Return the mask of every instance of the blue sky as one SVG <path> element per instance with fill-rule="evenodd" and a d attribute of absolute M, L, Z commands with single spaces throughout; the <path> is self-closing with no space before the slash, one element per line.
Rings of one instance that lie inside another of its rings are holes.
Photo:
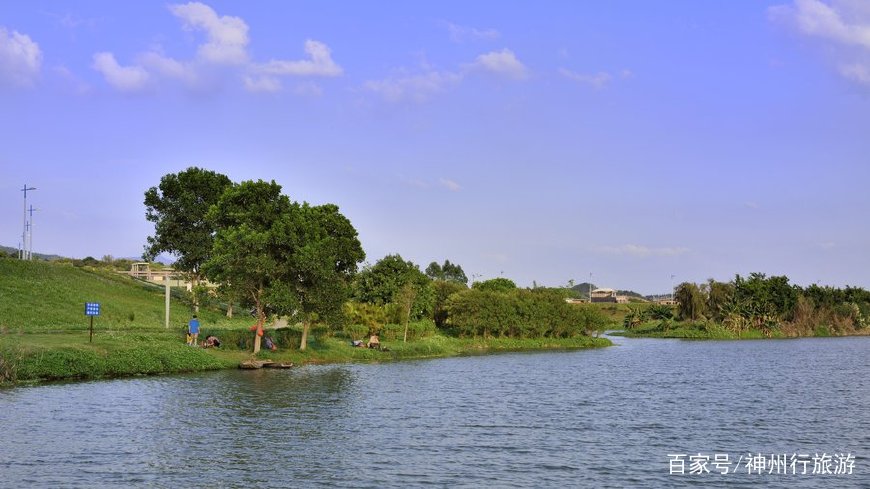
<path fill-rule="evenodd" d="M 22 185 L 37 186 L 27 201 L 34 206 L 34 251 L 69 256 L 138 256 L 152 227 L 144 218 L 143 193 L 164 175 L 195 165 L 224 173 L 234 180 L 275 179 L 293 200 L 338 204 L 357 229 L 370 262 L 396 252 L 422 266 L 446 259 L 461 264 L 470 277 L 509 277 L 521 284 L 564 285 L 570 280 L 649 293 L 667 293 L 673 281 L 725 280 L 755 271 L 788 275 L 794 283 L 870 286 L 870 198 L 870 2 L 805 0 L 688 2 L 339 2 L 333 1 L 169 3 L 161 2 L 2 2 L 0 10 L 0 244 L 15 247 L 22 238 Z"/>

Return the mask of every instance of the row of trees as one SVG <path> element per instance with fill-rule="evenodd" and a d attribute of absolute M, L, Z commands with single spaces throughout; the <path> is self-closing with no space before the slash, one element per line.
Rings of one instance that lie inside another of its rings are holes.
<path fill-rule="evenodd" d="M 566 304 L 564 289 L 518 289 L 513 281 L 502 277 L 473 283 L 470 289 L 467 285 L 467 278 L 461 267 L 446 260 L 443 265 L 431 262 L 424 275 L 413 262 L 406 261 L 399 255 L 389 255 L 372 265 L 361 270 L 354 283 L 354 302 L 347 307 L 355 321 L 376 328 L 379 320 L 405 324 L 406 334 L 408 321 L 429 318 L 433 319 L 437 327 L 459 336 L 542 337 L 569 337 L 602 329 L 606 323 L 604 316 L 588 307 Z"/>
<path fill-rule="evenodd" d="M 179 173 L 165 175 L 158 186 L 145 192 L 146 218 L 155 224 L 155 234 L 147 238 L 144 257 L 152 261 L 160 252 L 176 255 L 175 269 L 188 273 L 194 287 L 194 308 L 204 279 L 213 282 L 226 300 L 254 307 L 259 334 L 268 315 L 279 315 L 304 324 L 300 348 L 305 350 L 310 326 L 316 321 L 337 324 L 348 318 L 375 330 L 386 322 L 404 324 L 406 340 L 410 321 L 431 318 L 439 328 L 449 328 L 461 335 L 534 336 L 570 336 L 603 326 L 603 318 L 584 308 L 566 305 L 563 290 L 519 290 L 510 279 L 500 278 L 474 283 L 469 290 L 467 276 L 459 264 L 431 262 L 423 273 L 417 265 L 394 253 L 359 271 L 358 267 L 365 257 L 355 229 L 334 204 L 314 206 L 289 200 L 277 183 L 260 181 L 232 182 L 227 176 L 194 167 Z M 255 337 L 254 352 L 259 350 L 260 334 Z"/>
<path fill-rule="evenodd" d="M 679 318 L 692 321 L 709 320 L 720 323 L 737 333 L 750 327 L 767 331 L 776 328 L 786 328 L 797 334 L 809 334 L 818 326 L 831 328 L 836 332 L 844 332 L 863 327 L 870 311 L 870 293 L 862 288 L 848 287 L 844 289 L 814 285 L 804 288 L 790 284 L 787 276 L 769 276 L 759 273 L 753 273 L 746 277 L 738 275 L 731 282 L 719 282 L 712 279 L 702 284 L 685 282 L 676 287 L 675 294 Z"/>

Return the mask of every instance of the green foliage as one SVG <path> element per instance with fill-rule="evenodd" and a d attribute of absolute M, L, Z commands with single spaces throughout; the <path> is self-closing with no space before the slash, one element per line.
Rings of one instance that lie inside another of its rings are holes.
<path fill-rule="evenodd" d="M 862 288 L 850 287 L 843 289 L 813 285 L 804 289 L 790 284 L 787 276 L 767 276 L 761 273 L 753 273 L 745 278 L 737 275 L 731 283 L 717 282 L 711 279 L 702 286 L 690 283 L 681 283 L 676 292 L 680 320 L 708 319 L 735 338 L 758 337 L 783 337 L 852 334 L 867 327 L 867 316 L 870 311 L 870 293 Z M 631 321 L 626 319 L 627 329 Z M 685 325 L 677 325 L 678 330 Z"/>
<path fill-rule="evenodd" d="M 448 315 L 447 308 L 447 302 L 450 296 L 468 289 L 465 285 L 454 281 L 434 280 L 433 285 L 435 299 L 434 304 L 433 318 L 437 327 L 445 327 Z"/>
<path fill-rule="evenodd" d="M 296 297 L 290 293 L 273 293 L 277 287 L 283 292 L 292 290 L 288 282 L 288 261 L 298 243 L 299 235 L 295 232 L 299 224 L 293 220 L 293 203 L 281 193 L 281 187 L 273 181 L 269 183 L 248 181 L 228 188 L 206 217 L 216 231 L 213 248 L 209 259 L 202 266 L 209 279 L 233 289 L 254 303 L 258 320 L 264 322 L 267 302 L 272 310 L 279 314 L 290 314 L 297 306 Z"/>
<path fill-rule="evenodd" d="M 356 339 L 371 333 L 376 332 L 387 322 L 387 312 L 384 305 L 373 304 L 350 301 L 345 304 L 344 308 L 347 321 L 346 328 L 350 327 L 352 328 L 348 330 L 354 333 L 349 335 Z M 359 333 L 351 327 L 356 325 L 364 326 L 365 330 Z"/>
<path fill-rule="evenodd" d="M 626 329 L 634 329 L 649 319 L 648 309 L 643 309 L 636 306 L 628 306 L 628 310 L 623 320 L 623 327 Z"/>
<path fill-rule="evenodd" d="M 646 314 L 650 319 L 659 320 L 671 320 L 674 316 L 674 312 L 671 306 L 663 304 L 650 304 L 646 310 Z"/>
<path fill-rule="evenodd" d="M 217 230 L 211 259 L 204 264 L 204 269 L 211 279 L 237 295 L 252 300 L 260 325 L 265 321 L 266 311 L 293 318 L 297 312 L 306 329 L 314 320 L 340 324 L 343 318 L 342 307 L 349 295 L 351 280 L 364 254 L 355 229 L 334 205 L 312 206 L 293 202 L 281 193 L 281 186 L 274 182 L 248 181 L 227 189 L 207 217 Z M 300 348 L 305 348 L 307 334 L 303 332 Z"/>
<path fill-rule="evenodd" d="M 527 290 L 518 289 L 508 292 L 495 292 L 477 289 L 471 289 L 451 295 L 447 301 L 448 325 L 460 336 L 488 337 L 492 336 L 522 338 L 548 337 L 563 338 L 586 334 L 603 329 L 608 323 L 607 319 L 593 308 L 580 305 L 567 304 L 561 293 L 545 289 Z"/>
<path fill-rule="evenodd" d="M 357 271 L 358 265 L 365 257 L 355 229 L 347 218 L 340 213 L 338 207 L 332 204 L 313 206 L 304 203 L 299 209 L 300 231 L 301 244 L 295 251 L 290 262 L 289 274 L 299 306 L 309 322 L 315 319 L 333 324 L 343 322 L 342 305 L 350 298 L 352 280 Z"/>
<path fill-rule="evenodd" d="M 224 191 L 232 185 L 230 179 L 224 175 L 195 167 L 191 167 L 182 172 L 163 176 L 158 187 L 152 187 L 145 192 L 146 219 L 155 223 L 155 234 L 147 238 L 144 256 L 150 259 L 163 252 L 175 254 L 178 258 L 174 265 L 177 270 L 186 271 L 198 276 L 202 264 L 208 260 L 212 250 L 214 227 L 206 218 L 211 206 L 217 203 Z"/>
<path fill-rule="evenodd" d="M 724 318 L 723 310 L 726 308 L 727 304 L 733 301 L 735 286 L 731 283 L 718 282 L 711 278 L 705 285 L 703 289 L 707 296 L 706 303 L 706 310 L 711 319 L 721 322 Z"/>
<path fill-rule="evenodd" d="M 509 292 L 517 288 L 516 284 L 511 279 L 500 277 L 498 278 L 491 279 L 481 282 L 476 282 L 472 284 L 472 289 L 491 292 Z"/>
<path fill-rule="evenodd" d="M 354 296 L 356 301 L 379 305 L 385 305 L 396 302 L 401 289 L 403 285 L 411 283 L 416 294 L 412 302 L 410 317 L 413 321 L 432 316 L 435 296 L 431 280 L 422 273 L 417 265 L 410 261 L 405 261 L 399 254 L 386 256 L 374 264 L 363 269 L 356 277 L 354 284 Z"/>
<path fill-rule="evenodd" d="M 436 262 L 432 261 L 426 269 L 425 273 L 430 279 L 459 283 L 457 284 L 467 285 L 468 279 L 465 273 L 462 269 L 460 265 L 451 263 L 449 260 L 445 260 L 443 265 L 440 265 Z"/>
<path fill-rule="evenodd" d="M 706 298 L 701 288 L 695 283 L 684 282 L 677 286 L 675 293 L 674 298 L 678 305 L 678 312 L 680 319 L 686 320 L 688 319 L 693 321 L 702 318 L 706 310 Z"/>

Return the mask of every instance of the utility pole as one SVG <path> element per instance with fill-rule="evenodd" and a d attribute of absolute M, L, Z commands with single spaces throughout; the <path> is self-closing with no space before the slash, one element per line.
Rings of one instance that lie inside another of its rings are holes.
<path fill-rule="evenodd" d="M 592 301 L 592 280 L 593 274 L 594 273 L 590 272 L 589 277 L 589 302 L 591 305 Z"/>
<path fill-rule="evenodd" d="M 673 274 L 671 274 L 671 286 L 672 284 L 671 291 L 671 302 L 673 305 L 674 299 L 674 281 L 675 275 Z"/>
<path fill-rule="evenodd" d="M 31 205 L 29 208 L 30 220 L 28 228 L 29 230 L 29 243 L 28 260 L 32 260 L 33 250 L 33 229 L 34 225 L 33 222 L 33 212 L 40 209 L 36 209 Z"/>
<path fill-rule="evenodd" d="M 27 218 L 27 192 L 29 191 L 36 190 L 36 187 L 29 187 L 25 183 L 22 190 L 24 194 L 23 215 L 23 226 L 22 241 L 19 253 L 19 259 L 27 259 L 27 229 L 28 225 Z"/>

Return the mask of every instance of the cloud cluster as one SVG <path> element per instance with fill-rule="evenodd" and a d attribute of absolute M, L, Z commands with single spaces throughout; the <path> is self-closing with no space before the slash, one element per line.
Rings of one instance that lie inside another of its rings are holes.
<path fill-rule="evenodd" d="M 460 83 L 467 76 L 472 73 L 487 73 L 497 76 L 514 80 L 522 80 L 528 78 L 528 69 L 509 48 L 500 51 L 493 51 L 479 55 L 473 62 L 464 64 L 457 71 L 443 70 L 435 70 L 426 65 L 421 73 L 409 73 L 403 69 L 393 76 L 379 80 L 372 80 L 365 82 L 363 86 L 366 90 L 379 94 L 387 101 L 394 102 L 409 100 L 416 102 L 423 102 L 432 96 Z"/>
<path fill-rule="evenodd" d="M 15 31 L 9 32 L 5 27 L 0 27 L 0 86 L 4 85 L 20 87 L 28 87 L 33 85 L 39 75 L 42 61 L 42 54 L 38 45 L 28 36 Z"/>
<path fill-rule="evenodd" d="M 245 89 L 254 92 L 275 92 L 283 89 L 281 76 L 308 77 L 332 77 L 342 75 L 343 69 L 333 61 L 329 47 L 322 42 L 311 40 L 305 41 L 304 50 L 309 58 L 298 60 L 271 60 L 265 63 L 253 62 L 248 51 L 249 37 L 249 27 L 242 18 L 227 15 L 221 16 L 208 5 L 198 2 L 190 3 L 170 5 L 168 10 L 181 21 L 184 29 L 204 34 L 205 39 L 197 48 L 196 56 L 190 60 L 179 60 L 165 55 L 157 50 L 151 50 L 138 54 L 133 64 L 125 66 L 119 63 L 112 52 L 94 53 L 92 67 L 101 74 L 109 85 L 122 92 L 140 92 L 148 89 L 155 83 L 162 80 L 178 81 L 190 88 L 197 88 L 203 85 L 204 79 L 215 70 L 228 70 L 239 75 Z"/>
<path fill-rule="evenodd" d="M 817 0 L 796 0 L 791 4 L 769 7 L 768 14 L 771 20 L 789 25 L 803 35 L 821 40 L 833 47 L 837 57 L 837 71 L 844 77 L 856 82 L 870 87 L 870 4 L 864 0 L 834 0 L 830 4 Z"/>

